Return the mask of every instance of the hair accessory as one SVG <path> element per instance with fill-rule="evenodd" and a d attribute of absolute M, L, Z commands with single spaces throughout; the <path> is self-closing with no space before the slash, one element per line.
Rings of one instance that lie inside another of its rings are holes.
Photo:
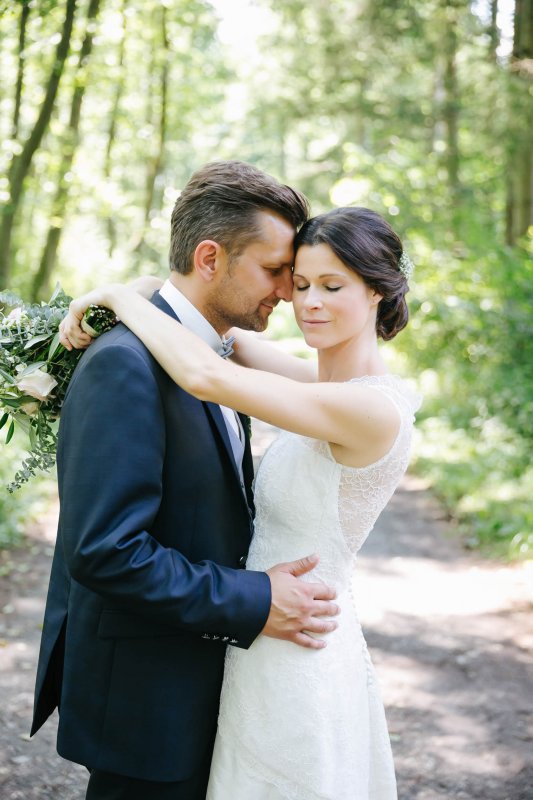
<path fill-rule="evenodd" d="M 403 251 L 399 259 L 398 263 L 398 267 L 407 280 L 412 276 L 414 270 L 414 265 L 409 256 Z"/>

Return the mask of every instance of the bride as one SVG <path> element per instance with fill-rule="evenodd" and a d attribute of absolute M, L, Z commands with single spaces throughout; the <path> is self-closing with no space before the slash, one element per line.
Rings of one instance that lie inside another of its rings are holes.
<path fill-rule="evenodd" d="M 403 380 L 389 373 L 378 348 L 378 339 L 391 340 L 408 322 L 406 295 L 411 264 L 397 235 L 383 218 L 366 208 L 339 208 L 308 221 L 296 236 L 293 301 L 295 317 L 307 343 L 318 351 L 318 374 L 314 363 L 280 355 L 274 346 L 240 330 L 231 331 L 235 336 L 233 359 L 223 360 L 205 343 L 129 287 L 111 284 L 74 301 L 63 325 L 64 341 L 80 344 L 79 321 L 89 304 L 107 305 L 137 335 L 174 380 L 195 397 L 227 406 L 285 429 L 264 456 L 255 483 L 256 521 L 246 568 L 258 571 L 317 551 L 320 564 L 301 580 L 321 581 L 335 588 L 341 612 L 338 629 L 326 636 L 328 646 L 320 649 L 297 648 L 288 642 L 260 635 L 248 650 L 228 647 L 217 734 L 207 800 L 393 800 L 397 797 L 393 763 L 383 707 L 356 610 L 357 582 L 353 580 L 356 555 L 407 468 L 414 415 L 420 402 Z"/>

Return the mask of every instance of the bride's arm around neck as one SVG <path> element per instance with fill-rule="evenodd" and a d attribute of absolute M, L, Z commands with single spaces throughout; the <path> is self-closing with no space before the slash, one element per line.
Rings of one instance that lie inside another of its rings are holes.
<path fill-rule="evenodd" d="M 388 451 L 396 438 L 400 425 L 398 411 L 388 398 L 364 383 L 340 382 L 304 382 L 266 371 L 242 367 L 229 359 L 223 360 L 204 341 L 128 287 L 117 285 L 110 285 L 93 291 L 71 303 L 71 309 L 78 318 L 90 304 L 103 305 L 112 309 L 117 315 L 141 340 L 167 373 L 186 391 L 201 400 L 219 403 L 289 431 L 337 445 L 343 449 L 343 463 L 373 462 Z"/>
<path fill-rule="evenodd" d="M 236 328 L 231 328 L 227 335 L 235 336 L 234 352 L 231 360 L 239 365 L 284 376 L 293 380 L 308 383 L 316 382 L 318 378 L 318 370 L 316 358 L 314 354 L 309 358 L 304 358 L 288 354 L 280 345 L 270 341 L 262 335 Z"/>
<path fill-rule="evenodd" d="M 234 362 L 240 365 L 284 376 L 296 381 L 307 382 L 317 382 L 318 372 L 316 358 L 314 354 L 309 358 L 298 357 L 288 353 L 262 335 L 236 328 L 232 328 L 227 332 L 226 336 L 235 336 L 234 352 L 232 358 Z M 146 299 L 150 299 L 154 292 L 162 288 L 164 281 L 157 276 L 145 275 L 134 280 L 127 285 Z"/>

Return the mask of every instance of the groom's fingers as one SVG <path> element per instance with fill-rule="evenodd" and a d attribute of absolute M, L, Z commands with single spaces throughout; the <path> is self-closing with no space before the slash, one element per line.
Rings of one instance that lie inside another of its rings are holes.
<path fill-rule="evenodd" d="M 296 577 L 298 577 L 309 572 L 318 565 L 319 558 L 316 554 L 312 554 L 301 559 L 283 564 L 278 567 L 281 570 L 287 572 Z M 308 583 L 306 588 L 310 596 L 318 600 L 333 600 L 336 596 L 336 591 L 327 585 L 322 583 Z"/>
<path fill-rule="evenodd" d="M 338 626 L 337 622 L 333 620 L 324 620 L 311 617 L 305 624 L 303 629 L 295 633 L 291 639 L 293 642 L 302 646 L 314 649 L 323 649 L 326 645 L 326 641 L 315 637 L 321 635 L 332 633 Z"/>
<path fill-rule="evenodd" d="M 300 576 L 310 571 L 316 567 L 319 561 L 317 554 L 313 554 L 292 562 L 289 562 L 283 565 L 286 571 L 295 576 Z"/>
<path fill-rule="evenodd" d="M 263 631 L 264 635 L 287 640 L 304 647 L 316 649 L 324 647 L 326 643 L 314 637 L 329 633 L 335 630 L 337 623 L 333 618 L 339 613 L 339 607 L 333 601 L 336 596 L 335 590 L 324 584 L 316 582 L 312 583 L 301 580 L 293 573 L 300 570 L 309 571 L 318 559 L 312 556 L 298 561 L 276 565 L 267 571 L 271 584 L 272 596 L 270 612 Z"/>
<path fill-rule="evenodd" d="M 337 616 L 340 612 L 339 606 L 334 603 L 330 602 L 317 600 L 313 605 L 310 616 L 315 617 L 332 617 Z"/>
<path fill-rule="evenodd" d="M 313 570 L 319 564 L 319 557 L 315 553 L 304 558 L 276 566 L 278 570 L 287 572 L 295 577 L 299 577 Z M 310 583 L 305 585 L 310 597 L 319 600 L 334 600 L 337 592 L 326 584 L 320 583 Z"/>
<path fill-rule="evenodd" d="M 292 640 L 294 643 L 307 648 L 314 649 L 322 649 L 326 646 L 326 642 L 319 639 L 316 639 L 303 631 L 296 634 Z"/>
<path fill-rule="evenodd" d="M 337 595 L 336 590 L 323 583 L 310 583 L 305 585 L 308 592 L 309 596 L 316 600 L 327 601 L 334 600 Z"/>

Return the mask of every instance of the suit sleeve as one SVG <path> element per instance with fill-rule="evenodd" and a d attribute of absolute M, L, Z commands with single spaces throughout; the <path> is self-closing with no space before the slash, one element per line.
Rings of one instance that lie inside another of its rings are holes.
<path fill-rule="evenodd" d="M 165 423 L 158 385 L 152 367 L 139 351 L 127 345 L 110 344 L 86 355 L 75 376 L 62 412 L 58 465 L 61 506 L 61 525 L 65 558 L 72 578 L 109 601 L 135 613 L 150 617 L 159 623 L 202 634 L 207 631 L 228 635 L 241 646 L 248 647 L 265 625 L 271 602 L 270 580 L 265 573 L 231 569 L 209 561 L 192 564 L 176 549 L 164 547 L 148 533 L 159 508 L 162 492 L 162 473 L 165 444 Z"/>

